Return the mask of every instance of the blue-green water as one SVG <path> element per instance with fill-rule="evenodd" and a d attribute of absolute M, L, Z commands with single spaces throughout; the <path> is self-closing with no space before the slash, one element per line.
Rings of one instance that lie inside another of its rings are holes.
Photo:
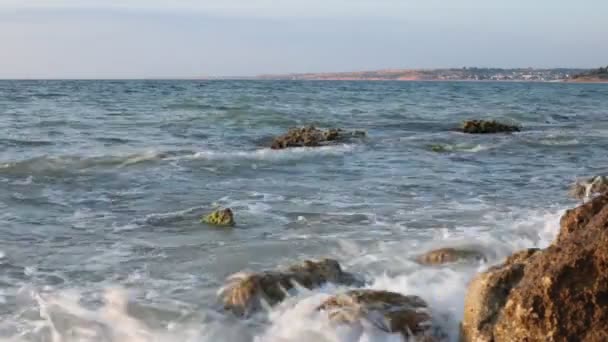
<path fill-rule="evenodd" d="M 312 257 L 334 257 L 347 269 L 367 276 L 371 287 L 419 295 L 429 302 L 438 323 L 455 338 L 467 281 L 475 273 L 520 248 L 547 245 L 554 236 L 562 210 L 577 204 L 566 196 L 566 188 L 575 178 L 605 173 L 608 161 L 608 85 L 520 83 L 313 82 L 233 81 L 0 81 L 0 339 L 15 341 L 387 341 L 399 341 L 399 336 L 366 329 L 359 331 L 334 329 L 312 313 L 316 300 L 344 288 L 328 286 L 320 290 L 300 293 L 283 305 L 244 322 L 218 311 L 215 294 L 226 276 L 243 269 L 262 270 Z M 309 124 L 367 131 L 367 140 L 336 146 L 275 151 L 266 148 L 270 138 L 292 127 Z M 474 246 L 489 255 L 489 264 L 425 267 L 412 262 L 410 258 L 435 246 Z M 523 132 L 509 135 L 465 135 L 451 130 L 467 118 L 494 118 L 523 125 Z M 234 229 L 219 229 L 200 224 L 199 216 L 218 205 L 232 207 L 238 224 Z M 441 154 L 432 150 L 438 143 L 445 149 Z"/>

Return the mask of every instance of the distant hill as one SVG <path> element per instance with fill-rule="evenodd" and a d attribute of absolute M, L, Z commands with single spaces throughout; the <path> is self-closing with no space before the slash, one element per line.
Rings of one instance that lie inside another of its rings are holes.
<path fill-rule="evenodd" d="M 522 68 L 505 69 L 499 68 L 478 68 L 474 67 L 466 68 L 426 69 L 392 69 L 372 71 L 344 72 L 316 73 L 287 74 L 279 75 L 261 75 L 256 77 L 257 79 L 292 80 L 366 80 L 370 81 L 377 80 L 418 81 L 443 81 L 447 80 L 460 81 L 535 81 L 540 82 L 559 81 L 570 79 L 572 75 L 581 74 L 589 70 L 583 69 L 562 68 L 548 69 Z"/>
<path fill-rule="evenodd" d="M 573 75 L 568 81 L 575 82 L 608 82 L 608 66 L 604 67 L 585 72 Z"/>

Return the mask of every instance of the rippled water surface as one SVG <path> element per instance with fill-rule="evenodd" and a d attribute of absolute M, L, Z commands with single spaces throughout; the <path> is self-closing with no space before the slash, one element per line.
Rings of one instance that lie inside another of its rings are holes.
<path fill-rule="evenodd" d="M 334 257 L 348 270 L 362 274 L 370 281 L 368 287 L 419 295 L 429 303 L 437 322 L 454 340 L 462 311 L 466 284 L 473 274 L 520 248 L 545 245 L 552 241 L 562 210 L 577 204 L 566 197 L 565 189 L 577 177 L 606 173 L 608 162 L 608 87 L 604 85 L 511 83 L 316 82 L 226 81 L 0 81 L 0 339 L 11 341 L 383 341 L 400 341 L 401 337 L 367 329 L 334 328 L 313 310 L 325 296 L 345 289 L 329 285 L 318 290 L 297 293 L 281 305 L 245 321 L 219 311 L 215 295 L 227 275 L 244 269 L 263 270 L 309 258 Z M 367 140 L 338 146 L 274 151 L 266 148 L 270 138 L 292 127 L 306 124 L 368 131 Z M 416 265 L 411 258 L 434 247 L 465 245 L 475 247 L 488 255 L 488 263 L 434 267 Z M 494 118 L 523 125 L 523 132 L 509 135 L 465 135 L 451 130 L 466 118 Z M 219 205 L 233 208 L 238 224 L 234 229 L 219 229 L 200 224 L 199 216 Z"/>

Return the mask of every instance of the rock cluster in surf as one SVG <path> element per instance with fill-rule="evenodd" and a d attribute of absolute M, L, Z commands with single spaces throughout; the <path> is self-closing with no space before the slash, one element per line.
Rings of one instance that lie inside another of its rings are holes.
<path fill-rule="evenodd" d="M 402 334 L 406 339 L 413 338 L 417 341 L 429 342 L 438 341 L 441 333 L 433 330 L 432 319 L 428 306 L 419 296 L 408 296 L 393 292 L 378 290 L 358 289 L 335 295 L 331 297 L 321 304 L 318 309 L 326 313 L 331 321 L 343 324 L 359 324 L 362 320 L 366 320 L 382 331 Z"/>
<path fill-rule="evenodd" d="M 476 134 L 504 133 L 516 132 L 520 131 L 520 127 L 516 125 L 505 124 L 494 120 L 468 120 L 462 123 L 461 130 L 463 133 Z"/>
<path fill-rule="evenodd" d="M 230 208 L 226 208 L 222 209 L 218 209 L 202 217 L 201 220 L 203 222 L 211 225 L 229 227 L 235 225 L 234 214 Z"/>
<path fill-rule="evenodd" d="M 354 138 L 363 137 L 367 134 L 362 131 L 347 131 L 340 129 L 334 129 L 322 130 L 312 126 L 306 126 L 308 127 L 294 128 L 290 129 L 287 133 L 277 137 L 271 142 L 271 149 L 283 149 L 295 147 L 317 147 L 333 143 L 337 143 L 346 142 Z"/>
<path fill-rule="evenodd" d="M 608 194 L 603 194 L 580 206 L 565 213 L 560 222 L 561 229 L 558 236 L 551 246 L 543 250 L 531 249 L 515 253 L 503 263 L 477 275 L 469 285 L 465 301 L 465 309 L 461 329 L 461 341 L 608 341 Z"/>
<path fill-rule="evenodd" d="M 362 281 L 352 274 L 344 271 L 336 260 L 330 259 L 316 261 L 307 260 L 283 270 L 250 273 L 242 272 L 234 274 L 227 279 L 227 284 L 218 292 L 224 308 L 238 315 L 247 315 L 261 308 L 263 304 L 274 305 L 285 299 L 288 291 L 296 286 L 301 286 L 308 289 L 316 288 L 326 283 L 331 283 L 349 285 L 362 285 Z"/>

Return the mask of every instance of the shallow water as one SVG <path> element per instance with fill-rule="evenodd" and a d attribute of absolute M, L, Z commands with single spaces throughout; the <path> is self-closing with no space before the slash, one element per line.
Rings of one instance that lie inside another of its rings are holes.
<path fill-rule="evenodd" d="M 313 309 L 325 296 L 345 289 L 329 285 L 315 291 L 301 291 L 282 304 L 249 320 L 237 320 L 218 309 L 215 296 L 225 277 L 242 269 L 263 270 L 309 258 L 333 256 L 348 270 L 362 274 L 370 281 L 369 287 L 419 295 L 430 304 L 437 323 L 454 339 L 462 311 L 466 284 L 473 274 L 520 248 L 547 245 L 557 232 L 560 213 L 577 203 L 566 197 L 566 188 L 577 177 L 604 173 L 608 164 L 608 88 L 604 85 L 517 83 L 189 81 L 0 81 L 0 276 L 0 339 L 10 341 L 322 341 L 400 341 L 402 337 L 383 333 L 370 326 L 356 328 L 332 326 Z M 366 130 L 370 136 L 364 141 L 339 146 L 272 151 L 264 147 L 273 135 L 303 124 Z M 411 258 L 431 248 L 463 245 L 476 247 L 488 255 L 489 263 L 433 267 L 416 265 Z M 466 118 L 495 118 L 522 124 L 525 129 L 517 134 L 472 136 L 450 130 Z M 238 225 L 228 230 L 201 225 L 198 217 L 219 204 L 234 209 Z M 432 150 L 441 144 L 441 154 Z"/>

